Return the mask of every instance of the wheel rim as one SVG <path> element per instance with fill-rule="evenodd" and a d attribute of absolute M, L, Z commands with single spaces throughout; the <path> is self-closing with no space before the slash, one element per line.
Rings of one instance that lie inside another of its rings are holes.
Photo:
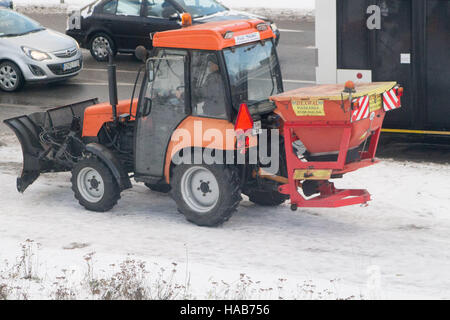
<path fill-rule="evenodd" d="M 104 37 L 100 36 L 98 36 L 93 40 L 92 47 L 94 53 L 97 57 L 102 59 L 107 57 L 108 55 L 108 49 L 111 49 L 111 46 L 109 40 Z"/>
<path fill-rule="evenodd" d="M 104 183 L 102 178 L 100 174 L 94 168 L 86 168 L 82 169 L 78 175 L 77 180 L 78 189 L 80 193 L 84 199 L 91 203 L 96 203 L 100 202 L 104 195 Z"/>
<path fill-rule="evenodd" d="M 219 200 L 220 189 L 217 180 L 212 172 L 205 168 L 201 167 L 193 167 L 186 171 L 181 180 L 181 191 L 185 202 L 191 209 L 199 213 L 207 213 L 214 208 Z"/>
<path fill-rule="evenodd" d="M 17 85 L 18 81 L 18 75 L 16 71 L 12 67 L 8 65 L 5 65 L 0 68 L 0 83 L 2 87 L 2 88 L 12 90 L 10 89 L 14 89 Z"/>

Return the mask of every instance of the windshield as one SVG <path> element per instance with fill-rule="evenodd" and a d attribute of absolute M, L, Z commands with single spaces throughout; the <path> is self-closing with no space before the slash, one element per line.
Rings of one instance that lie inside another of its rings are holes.
<path fill-rule="evenodd" d="M 279 78 L 279 66 L 277 56 L 272 41 L 267 41 L 264 45 L 260 42 L 235 48 L 226 49 L 224 53 L 230 79 L 233 103 L 236 109 L 242 102 L 246 102 L 251 106 L 267 100 L 271 96 L 275 94 L 281 93 L 281 84 L 278 82 Z"/>
<path fill-rule="evenodd" d="M 199 18 L 205 16 L 215 14 L 219 12 L 227 11 L 227 8 L 218 2 L 214 0 L 173 0 L 176 2 L 195 18 Z"/>
<path fill-rule="evenodd" d="M 17 36 L 26 34 L 43 30 L 45 29 L 38 23 L 16 12 L 9 10 L 0 10 L 0 37 L 13 36 Z"/>

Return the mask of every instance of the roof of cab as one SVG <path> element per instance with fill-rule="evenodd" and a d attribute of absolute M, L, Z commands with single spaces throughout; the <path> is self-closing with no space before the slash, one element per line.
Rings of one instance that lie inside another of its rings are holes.
<path fill-rule="evenodd" d="M 259 33 L 261 40 L 274 38 L 275 36 L 270 26 L 264 31 L 258 31 L 257 26 L 266 22 L 256 19 L 251 20 L 243 20 L 229 21 L 213 22 L 191 26 L 175 30 L 156 33 L 153 39 L 153 46 L 163 48 L 178 48 L 187 49 L 210 50 L 222 50 L 222 49 L 235 46 L 241 42 L 237 43 L 236 38 L 237 37 Z M 224 38 L 225 33 L 230 31 L 233 32 L 233 37 L 229 39 Z"/>

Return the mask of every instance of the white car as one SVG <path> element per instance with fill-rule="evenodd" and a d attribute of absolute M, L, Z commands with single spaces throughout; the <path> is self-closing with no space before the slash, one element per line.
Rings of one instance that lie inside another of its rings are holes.
<path fill-rule="evenodd" d="M 45 28 L 35 21 L 23 15 L 9 9 L 1 9 L 0 10 L 0 89 L 7 92 L 13 92 L 21 89 L 26 82 L 44 82 L 55 81 L 75 76 L 81 71 L 83 62 L 82 58 L 82 54 L 77 42 L 70 37 L 52 30 Z"/>

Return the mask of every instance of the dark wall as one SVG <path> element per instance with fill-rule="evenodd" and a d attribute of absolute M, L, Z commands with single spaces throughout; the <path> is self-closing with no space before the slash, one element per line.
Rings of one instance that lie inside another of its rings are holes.
<path fill-rule="evenodd" d="M 385 127 L 407 129 L 450 130 L 450 105 L 447 101 L 447 92 L 450 88 L 450 0 L 338 0 L 338 33 L 337 37 L 338 45 L 338 69 L 371 69 L 373 73 L 373 81 L 397 81 L 405 87 L 405 92 L 402 109 L 388 114 Z M 377 5 L 382 8 L 381 19 L 381 30 L 369 30 L 366 24 L 369 16 L 366 12 L 369 5 Z M 400 57 L 402 53 L 411 53 L 411 64 L 401 63 Z"/>

